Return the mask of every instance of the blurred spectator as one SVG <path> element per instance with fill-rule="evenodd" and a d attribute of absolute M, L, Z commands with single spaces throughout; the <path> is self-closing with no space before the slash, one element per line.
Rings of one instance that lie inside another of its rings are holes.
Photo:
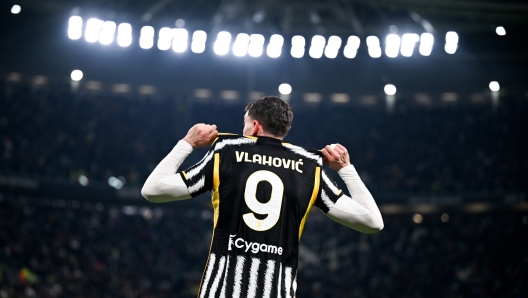
<path fill-rule="evenodd" d="M 394 114 L 388 114 L 383 106 L 368 107 L 345 105 L 322 104 L 316 107 L 300 102 L 293 102 L 295 117 L 292 130 L 286 140 L 302 146 L 320 148 L 327 144 L 339 142 L 349 149 L 352 161 L 371 190 L 392 191 L 495 191 L 526 190 L 528 186 L 528 139 L 525 129 L 528 125 L 528 105 L 523 98 L 503 98 L 497 112 L 486 104 L 476 105 L 460 103 L 430 108 L 398 103 Z M 141 185 L 151 171 L 193 124 L 199 122 L 216 123 L 221 131 L 241 133 L 244 104 L 226 104 L 213 99 L 208 103 L 171 99 L 149 100 L 131 95 L 121 96 L 106 93 L 92 94 L 81 91 L 73 95 L 68 86 L 59 85 L 37 89 L 26 85 L 0 82 L 0 175 L 7 174 L 76 181 L 79 174 L 85 175 L 92 181 L 105 182 L 111 176 L 123 176 L 128 184 Z M 188 166 L 202 158 L 203 150 L 190 155 L 184 166 Z"/>
<path fill-rule="evenodd" d="M 195 297 L 208 252 L 212 226 L 212 210 L 179 208 L 175 205 L 141 207 L 8 195 L 0 195 L 0 297 Z M 422 224 L 413 223 L 410 214 L 385 216 L 385 230 L 375 235 L 361 234 L 332 222 L 316 210 L 308 219 L 300 249 L 297 297 L 528 297 L 528 213 L 467 214 L 451 213 L 447 222 L 441 222 L 439 214 L 424 215 Z"/>

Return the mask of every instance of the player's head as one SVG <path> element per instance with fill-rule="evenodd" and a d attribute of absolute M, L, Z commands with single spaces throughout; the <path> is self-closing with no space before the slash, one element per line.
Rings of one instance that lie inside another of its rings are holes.
<path fill-rule="evenodd" d="M 266 96 L 248 104 L 245 109 L 246 113 L 244 117 L 244 135 L 253 135 L 251 136 L 263 135 L 272 136 L 281 139 L 285 138 L 291 127 L 293 118 L 293 112 L 289 104 L 281 98 L 274 96 Z"/>

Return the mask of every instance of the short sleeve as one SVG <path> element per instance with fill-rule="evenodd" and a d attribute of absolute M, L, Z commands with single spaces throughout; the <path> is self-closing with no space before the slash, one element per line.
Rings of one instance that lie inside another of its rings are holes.
<path fill-rule="evenodd" d="M 343 192 L 337 185 L 335 181 L 334 181 L 326 174 L 324 169 L 321 169 L 320 186 L 319 190 L 318 195 L 314 204 L 317 207 L 326 214 L 334 205 L 337 201 L 343 194 Z"/>
<path fill-rule="evenodd" d="M 212 189 L 213 183 L 214 157 L 215 152 L 216 142 L 215 142 L 205 156 L 197 163 L 184 171 L 180 172 L 182 178 L 188 189 L 190 195 L 194 197 Z"/>

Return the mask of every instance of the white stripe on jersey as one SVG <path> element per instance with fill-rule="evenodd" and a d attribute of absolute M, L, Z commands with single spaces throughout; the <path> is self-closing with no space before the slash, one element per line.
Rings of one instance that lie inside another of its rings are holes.
<path fill-rule="evenodd" d="M 290 297 L 291 280 L 292 268 L 290 267 L 286 267 L 285 270 L 285 288 L 286 296 L 284 297 L 290 298 L 291 296 Z"/>
<path fill-rule="evenodd" d="M 339 190 L 337 188 L 332 182 L 326 175 L 324 171 L 322 171 L 322 177 L 324 182 L 329 189 L 336 195 L 340 194 L 339 193 Z"/>
<path fill-rule="evenodd" d="M 307 151 L 303 148 L 298 146 L 292 145 L 288 145 L 284 147 L 287 148 L 294 152 L 298 154 L 306 157 L 313 160 L 318 161 L 316 162 L 320 165 L 322 165 L 322 157 L 318 155 L 311 153 Z"/>
<path fill-rule="evenodd" d="M 294 295 L 295 295 L 297 288 L 297 286 L 296 275 L 293 282 L 293 287 Z"/>
<path fill-rule="evenodd" d="M 189 180 L 192 179 L 196 174 L 200 173 L 200 172 L 212 158 L 214 156 L 214 152 L 212 151 L 210 151 L 202 160 L 199 165 L 195 168 L 190 170 L 191 171 L 186 172 L 188 181 Z"/>
<path fill-rule="evenodd" d="M 216 258 L 215 254 L 211 254 L 207 266 L 206 275 L 201 289 L 200 298 L 206 297 L 205 296 L 206 292 L 208 288 L 209 279 L 210 279 L 215 262 Z"/>
<path fill-rule="evenodd" d="M 221 141 L 214 146 L 214 150 L 209 152 L 199 163 L 201 163 L 197 167 L 193 169 L 186 173 L 188 179 L 192 179 L 195 175 L 199 173 L 213 157 L 215 152 L 218 151 L 227 145 L 238 145 L 254 143 L 257 141 L 252 139 L 242 137 L 241 138 L 235 139 L 226 139 Z"/>
<path fill-rule="evenodd" d="M 323 189 L 321 193 L 321 198 L 324 204 L 329 210 L 333 207 L 335 203 L 330 200 L 324 189 Z"/>
<path fill-rule="evenodd" d="M 226 286 L 227 276 L 229 272 L 229 268 L 231 256 L 228 256 L 227 259 L 225 270 L 225 276 L 224 274 L 223 284 L 220 295 L 220 298 L 225 298 L 226 296 Z"/>
<path fill-rule="evenodd" d="M 249 298 L 254 298 L 256 295 L 257 285 L 258 287 L 257 282 L 258 272 L 260 264 L 260 260 L 257 258 L 251 258 L 251 262 L 250 273 L 248 289 L 247 296 Z"/>
<path fill-rule="evenodd" d="M 282 263 L 278 263 L 280 264 L 279 269 L 278 283 L 277 298 L 281 298 L 282 290 L 281 286 L 282 284 Z"/>
<path fill-rule="evenodd" d="M 275 261 L 273 260 L 268 260 L 267 263 L 267 268 L 265 274 L 264 289 L 264 293 L 263 297 L 265 298 L 269 298 L 271 294 L 272 286 L 272 282 L 274 273 L 275 265 Z"/>
<path fill-rule="evenodd" d="M 211 289 L 209 295 L 210 298 L 215 298 L 219 283 L 222 275 L 224 271 L 225 259 L 227 259 L 223 256 L 220 258 L 219 265 L 216 276 L 211 286 Z"/>
<path fill-rule="evenodd" d="M 245 260 L 244 256 L 237 256 L 237 260 L 235 268 L 234 286 L 233 293 L 233 298 L 238 298 L 240 297 L 241 289 L 241 284 L 242 276 L 244 265 Z"/>
<path fill-rule="evenodd" d="M 205 184 L 205 175 L 203 175 L 196 183 L 188 187 L 188 190 L 190 194 L 192 194 L 200 190 Z"/>

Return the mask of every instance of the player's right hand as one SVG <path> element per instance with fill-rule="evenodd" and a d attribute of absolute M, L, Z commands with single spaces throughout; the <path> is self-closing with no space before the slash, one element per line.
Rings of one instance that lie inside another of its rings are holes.
<path fill-rule="evenodd" d="M 209 146 L 214 142 L 218 135 L 217 126 L 213 124 L 214 125 L 202 124 L 204 123 L 199 123 L 190 128 L 187 134 L 183 139 L 191 145 L 194 149 Z"/>
<path fill-rule="evenodd" d="M 350 165 L 350 160 L 349 155 L 347 149 L 343 146 L 339 144 L 333 145 L 328 145 L 324 148 L 321 151 L 323 155 L 323 161 L 325 165 L 336 171 L 338 171 L 346 166 Z"/>

